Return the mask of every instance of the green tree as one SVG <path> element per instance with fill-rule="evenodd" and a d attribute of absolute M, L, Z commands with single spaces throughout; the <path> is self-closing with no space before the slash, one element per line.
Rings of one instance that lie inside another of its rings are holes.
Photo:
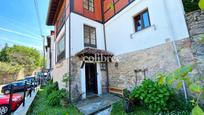
<path fill-rule="evenodd" d="M 9 62 L 9 58 L 7 52 L 8 48 L 8 44 L 5 44 L 4 48 L 0 51 L 0 61 L 5 62 Z"/>
<path fill-rule="evenodd" d="M 29 66 L 37 67 L 41 65 L 41 56 L 38 50 L 36 50 L 36 49 L 23 46 L 19 46 L 15 45 L 12 47 L 8 48 L 7 54 L 8 54 L 10 59 L 10 63 L 15 64 L 23 65 L 26 66 L 31 65 Z"/>

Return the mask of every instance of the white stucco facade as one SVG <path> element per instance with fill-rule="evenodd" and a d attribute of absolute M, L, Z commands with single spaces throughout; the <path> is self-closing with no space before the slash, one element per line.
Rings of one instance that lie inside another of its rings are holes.
<path fill-rule="evenodd" d="M 74 13 L 71 13 L 71 53 L 72 57 L 74 55 L 83 49 L 84 49 L 84 25 L 86 25 L 96 28 L 96 38 L 97 44 L 96 42 L 97 48 L 98 49 L 105 49 L 104 36 L 103 28 L 103 24 L 100 23 L 84 17 Z"/>
<path fill-rule="evenodd" d="M 92 20 L 80 15 L 73 12 L 70 13 L 70 17 L 66 20 L 65 24 L 57 35 L 53 49 L 50 49 L 56 53 L 52 53 L 52 60 L 54 67 L 53 73 L 54 81 L 58 81 L 60 85 L 64 74 L 69 72 L 70 67 L 69 57 L 74 57 L 79 52 L 84 49 L 84 24 L 96 28 L 96 41 L 97 49 L 105 50 L 105 45 L 107 46 L 107 50 L 113 53 L 115 56 L 137 51 L 142 50 L 156 46 L 175 40 L 181 40 L 189 37 L 188 31 L 184 15 L 184 11 L 183 6 L 181 0 L 136 0 L 104 24 Z M 146 9 L 148 9 L 151 26 L 147 28 L 137 32 L 135 32 L 134 16 L 135 16 Z M 65 60 L 56 64 L 57 60 L 56 51 L 56 44 L 65 33 Z M 79 69 L 79 74 L 77 74 L 80 80 L 80 91 L 84 100 L 86 97 L 86 79 L 85 66 L 76 69 L 77 73 Z M 100 63 L 97 63 L 97 89 L 99 97 L 102 93 L 102 76 L 105 77 L 107 76 L 102 74 L 100 67 Z M 64 87 L 61 84 L 60 87 Z M 106 38 L 106 43 L 104 42 Z M 79 61 L 82 63 L 82 60 Z"/>
<path fill-rule="evenodd" d="M 187 28 L 184 15 L 184 11 L 181 2 L 178 0 L 155 0 L 151 1 L 145 0 L 138 0 L 136 1 L 135 1 L 130 5 L 111 19 L 106 23 L 105 24 L 106 33 L 107 45 L 108 50 L 113 52 L 115 54 L 123 54 L 129 52 L 140 50 L 152 47 L 161 44 L 165 43 L 173 38 L 177 40 L 183 39 L 189 37 Z M 138 32 L 135 32 L 134 26 L 134 22 L 133 17 L 145 9 L 148 9 L 150 18 L 151 26 L 145 29 Z"/>

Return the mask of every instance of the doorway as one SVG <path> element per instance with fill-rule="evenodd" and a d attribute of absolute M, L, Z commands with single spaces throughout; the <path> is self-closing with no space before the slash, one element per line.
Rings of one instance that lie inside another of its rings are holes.
<path fill-rule="evenodd" d="M 86 91 L 87 95 L 91 95 L 98 94 L 98 92 L 97 87 L 98 89 L 97 84 L 97 68 L 96 63 L 86 63 L 85 65 L 85 69 L 86 83 Z"/>

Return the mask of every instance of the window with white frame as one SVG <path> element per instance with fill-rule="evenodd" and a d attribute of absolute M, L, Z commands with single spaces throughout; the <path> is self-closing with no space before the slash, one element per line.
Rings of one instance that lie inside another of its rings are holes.
<path fill-rule="evenodd" d="M 65 58 L 65 35 L 63 35 L 59 41 L 57 43 L 57 62 L 58 62 Z"/>
<path fill-rule="evenodd" d="M 96 29 L 93 27 L 89 27 L 91 26 L 84 25 L 84 46 L 87 47 L 92 47 L 96 48 Z"/>
<path fill-rule="evenodd" d="M 83 7 L 88 10 L 92 12 L 94 12 L 94 0 L 83 0 Z"/>

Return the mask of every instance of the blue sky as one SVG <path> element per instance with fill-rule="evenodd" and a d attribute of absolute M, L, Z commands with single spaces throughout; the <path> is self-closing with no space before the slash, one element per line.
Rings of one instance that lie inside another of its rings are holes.
<path fill-rule="evenodd" d="M 0 0 L 0 48 L 2 48 L 6 42 L 10 45 L 14 44 L 27 46 L 36 48 L 37 49 L 42 51 L 42 41 L 43 41 L 41 37 L 40 36 L 40 31 L 37 20 L 35 7 L 34 4 L 34 0 Z M 44 34 L 46 36 L 50 34 L 50 30 L 54 28 L 46 26 L 47 10 L 48 10 L 49 0 L 37 0 L 39 9 L 41 24 L 43 32 L 43 36 Z"/>

